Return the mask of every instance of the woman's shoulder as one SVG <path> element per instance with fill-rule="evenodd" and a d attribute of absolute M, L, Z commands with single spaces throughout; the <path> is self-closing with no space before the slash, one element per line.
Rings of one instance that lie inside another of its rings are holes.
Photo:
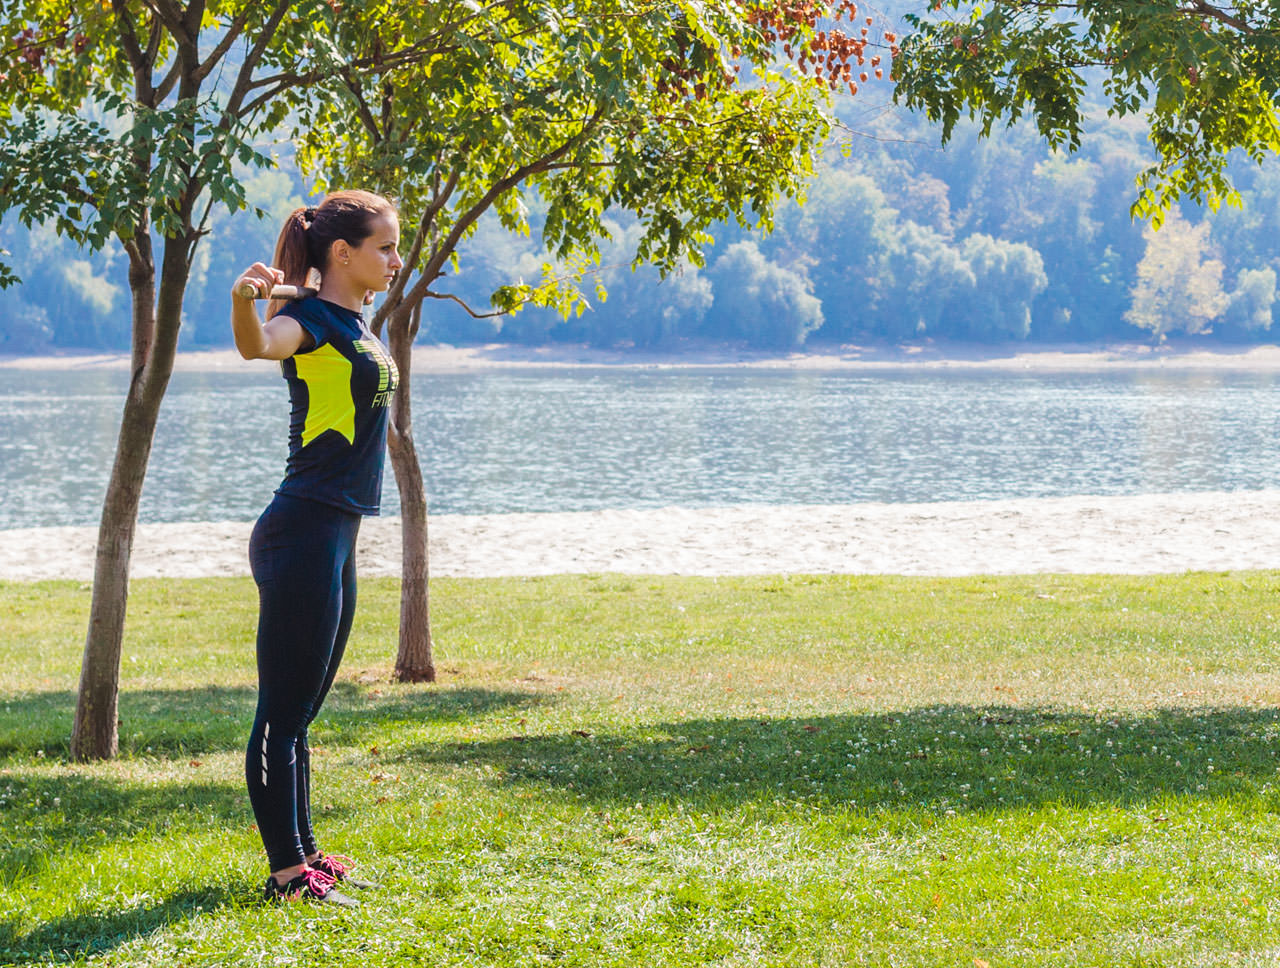
<path fill-rule="evenodd" d="M 299 323 L 311 338 L 311 345 L 305 352 L 309 352 L 346 335 L 347 328 L 329 303 L 314 296 L 309 296 L 302 299 L 289 301 L 277 311 L 277 315 L 286 316 Z"/>
<path fill-rule="evenodd" d="M 312 295 L 301 299 L 290 300 L 279 309 L 278 314 L 291 316 L 300 319 L 314 319 L 318 321 L 326 320 L 330 314 L 327 310 L 327 304 L 316 296 Z"/>

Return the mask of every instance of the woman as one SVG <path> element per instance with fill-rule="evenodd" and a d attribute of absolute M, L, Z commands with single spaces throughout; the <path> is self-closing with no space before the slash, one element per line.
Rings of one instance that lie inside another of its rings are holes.
<path fill-rule="evenodd" d="M 253 531 L 249 554 L 260 597 L 257 651 L 260 696 L 245 762 L 249 796 L 272 869 L 263 893 L 266 898 L 303 898 L 351 907 L 358 903 L 334 888 L 335 882 L 366 886 L 348 876 L 349 859 L 323 855 L 316 843 L 310 821 L 310 771 L 307 731 L 334 680 L 351 627 L 356 598 L 355 547 L 361 516 L 379 513 L 389 403 L 399 378 L 388 352 L 366 327 L 361 310 L 372 291 L 385 291 L 401 267 L 397 211 L 388 200 L 364 191 L 343 191 L 327 195 L 318 207 L 294 210 L 279 235 L 273 268 L 256 262 L 233 286 L 231 319 L 236 347 L 244 358 L 280 360 L 292 406 L 286 476 Z M 270 300 L 264 326 L 251 299 L 240 294 L 246 286 L 265 298 L 274 284 L 304 285 L 312 269 L 321 273 L 317 295 L 294 302 Z"/>

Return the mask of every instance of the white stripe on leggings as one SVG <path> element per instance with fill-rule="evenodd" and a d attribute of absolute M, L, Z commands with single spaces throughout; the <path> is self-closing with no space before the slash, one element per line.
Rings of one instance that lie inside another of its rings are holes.
<path fill-rule="evenodd" d="M 264 724 L 264 735 L 262 743 L 262 749 L 261 762 L 262 766 L 261 781 L 263 786 L 266 787 L 268 783 L 267 739 L 269 735 L 269 722 Z"/>

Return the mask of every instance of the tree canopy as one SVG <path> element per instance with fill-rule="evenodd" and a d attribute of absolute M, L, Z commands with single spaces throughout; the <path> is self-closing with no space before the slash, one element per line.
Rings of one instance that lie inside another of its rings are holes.
<path fill-rule="evenodd" d="M 1215 205 L 1235 195 L 1226 173 L 1229 153 L 1239 151 L 1259 162 L 1280 152 L 1280 118 L 1276 109 L 1280 86 L 1280 8 L 1268 0 L 1223 4 L 1200 0 L 1138 0 L 1122 3 L 1094 0 L 1068 4 L 1020 0 L 993 0 L 979 5 L 963 0 L 933 0 L 929 13 L 907 13 L 910 29 L 892 71 L 897 98 L 941 124 L 943 139 L 949 138 L 963 116 L 976 119 L 985 135 L 999 122 L 1013 123 L 1027 115 L 1053 146 L 1079 147 L 1084 126 L 1086 93 L 1091 84 L 1102 88 L 1111 115 L 1144 117 L 1157 158 L 1144 172 L 1134 212 L 1157 223 L 1177 199 L 1189 198 Z"/>
<path fill-rule="evenodd" d="M 535 281 L 512 280 L 489 295 L 497 312 L 514 312 L 529 304 L 551 307 L 566 317 L 590 304 L 581 286 L 597 267 L 616 212 L 631 218 L 629 263 L 653 265 L 661 275 L 703 262 L 709 227 L 722 222 L 769 228 L 778 199 L 797 196 L 813 171 L 814 158 L 831 125 L 829 93 L 839 88 L 853 95 L 858 64 L 883 74 L 873 43 L 893 44 L 893 35 L 873 35 L 874 17 L 851 24 L 858 8 L 849 0 L 818 4 L 807 0 L 671 0 L 589 0 L 571 5 L 539 0 L 484 6 L 371 2 L 348 6 L 325 42 L 340 56 L 386 65 L 430 36 L 431 52 L 370 79 L 344 76 L 328 98 L 298 97 L 292 104 L 293 133 L 302 167 L 330 185 L 362 185 L 398 198 L 406 237 L 405 267 L 374 317 L 375 331 L 385 324 L 402 381 L 393 409 L 389 442 L 405 520 L 400 677 L 432 677 L 426 613 L 425 498 L 411 432 L 410 394 L 411 349 L 425 298 L 464 301 L 448 288 L 448 269 L 460 269 L 460 246 L 490 212 L 507 233 L 528 235 L 530 205 L 539 203 L 539 241 L 549 255 Z M 796 300 L 782 300 L 768 322 L 779 345 L 791 345 L 786 332 Z M 594 302 L 604 302 L 607 293 L 595 277 Z M 815 302 L 796 279 L 799 304 Z"/>

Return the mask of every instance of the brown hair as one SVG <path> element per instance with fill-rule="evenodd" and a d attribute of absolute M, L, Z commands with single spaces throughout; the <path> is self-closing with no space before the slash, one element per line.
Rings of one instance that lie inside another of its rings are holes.
<path fill-rule="evenodd" d="M 374 220 L 379 216 L 397 213 L 394 204 L 384 197 L 362 190 L 343 190 L 327 194 L 317 207 L 295 209 L 286 219 L 277 241 L 273 265 L 283 271 L 285 285 L 305 286 L 310 268 L 323 272 L 330 256 L 332 243 L 340 239 L 357 246 L 372 234 Z M 284 300 L 270 300 L 267 309 L 267 318 L 273 317 L 284 304 Z"/>

